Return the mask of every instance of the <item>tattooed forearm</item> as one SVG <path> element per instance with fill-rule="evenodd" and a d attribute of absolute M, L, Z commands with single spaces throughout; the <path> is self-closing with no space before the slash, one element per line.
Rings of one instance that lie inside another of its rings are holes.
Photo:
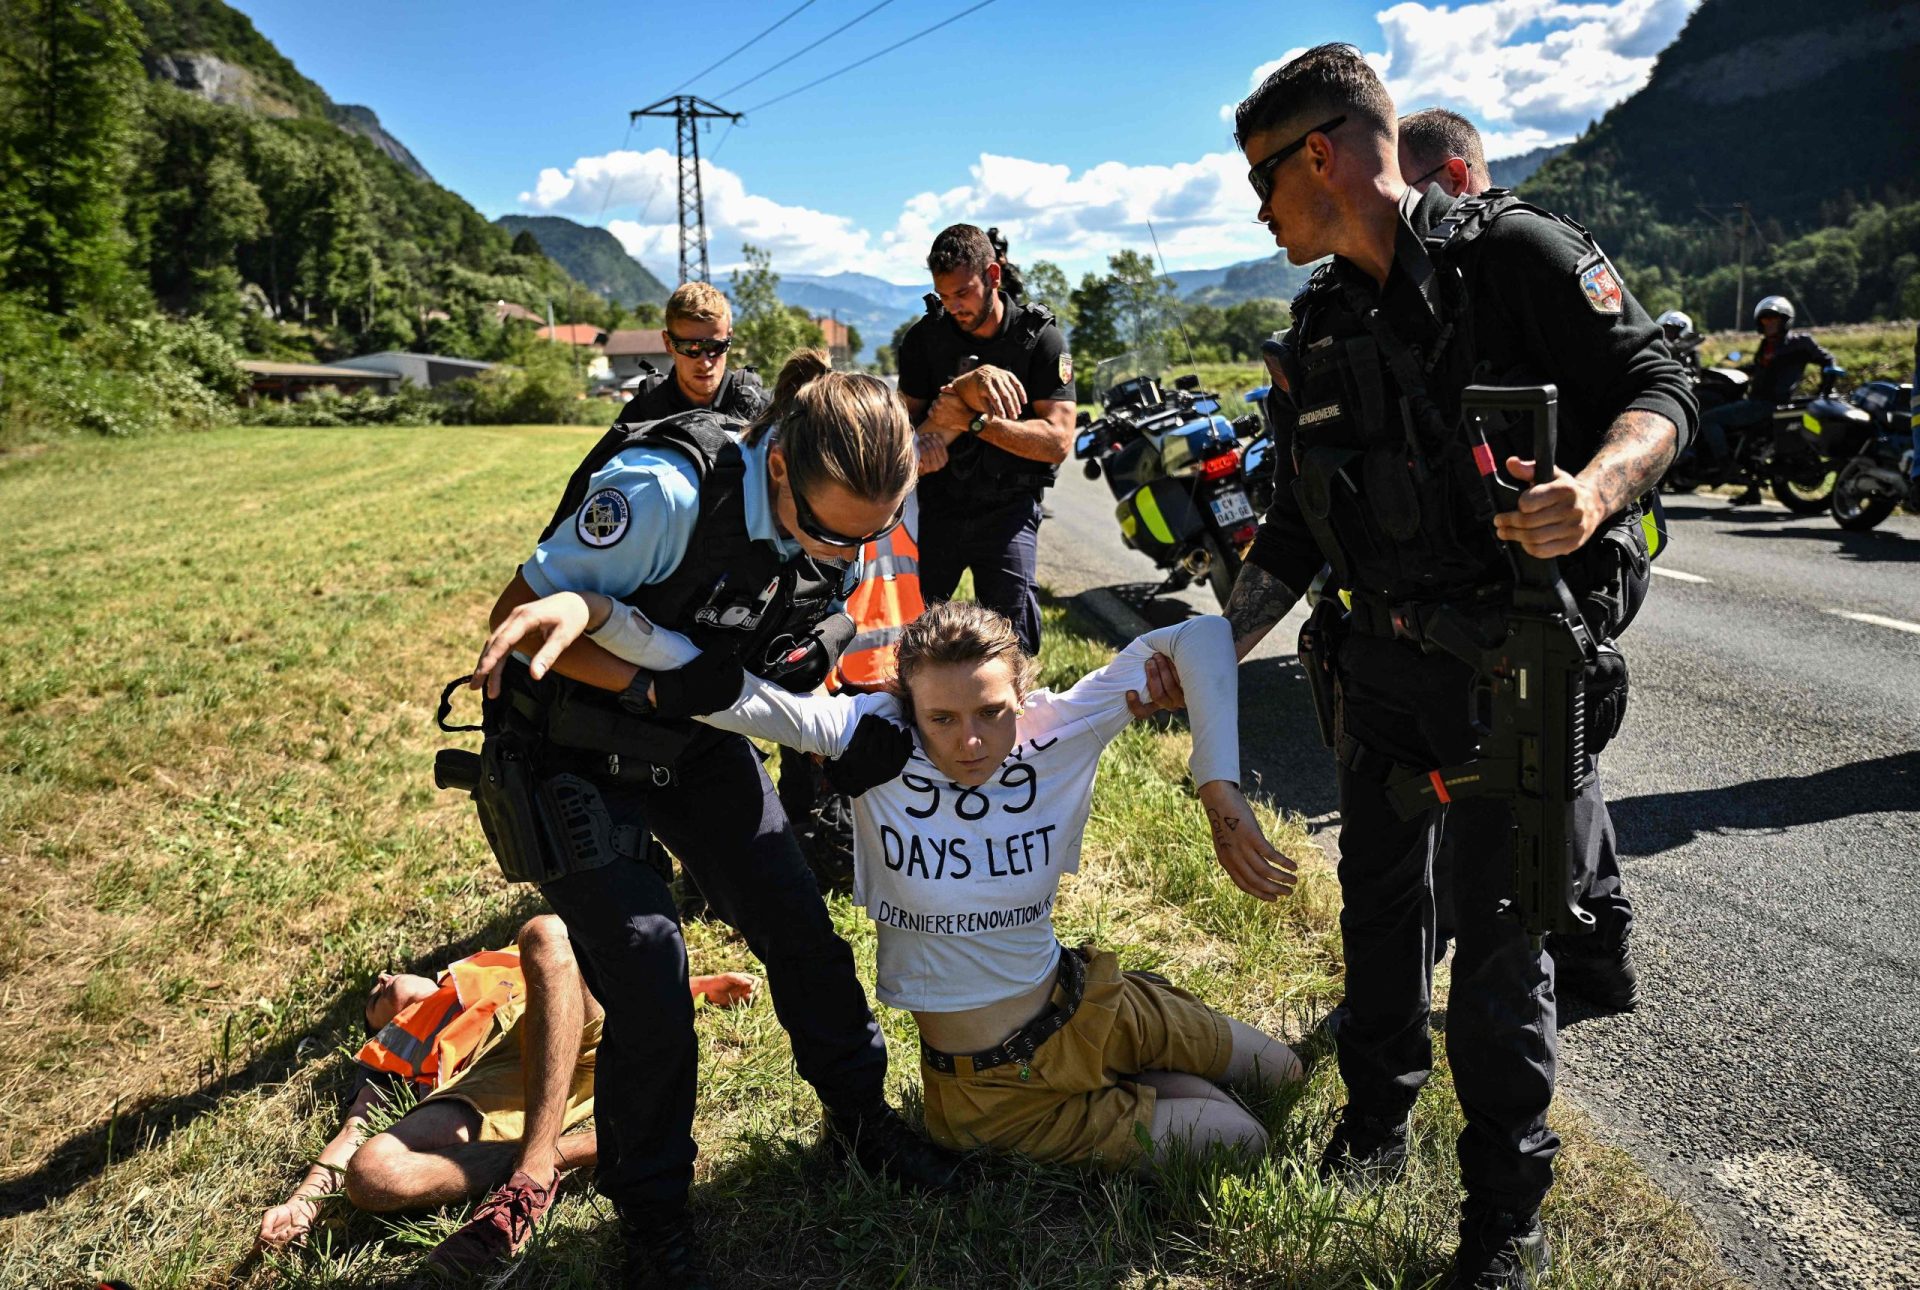
<path fill-rule="evenodd" d="M 1617 418 L 1604 435 L 1599 450 L 1579 475 L 1598 487 L 1607 513 L 1617 512 L 1648 491 L 1659 479 L 1675 457 L 1679 432 L 1671 420 L 1654 412 L 1632 409 Z"/>
<path fill-rule="evenodd" d="M 1244 658 L 1288 612 L 1300 596 L 1257 565 L 1249 563 L 1241 567 L 1224 614 L 1233 628 L 1236 658 Z"/>

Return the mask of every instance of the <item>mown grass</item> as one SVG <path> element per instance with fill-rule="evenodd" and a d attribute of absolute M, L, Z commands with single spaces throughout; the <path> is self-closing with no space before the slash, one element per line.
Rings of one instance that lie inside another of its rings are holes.
<path fill-rule="evenodd" d="M 77 444 L 0 463 L 0 506 L 13 522 L 0 574 L 0 621 L 11 643 L 0 701 L 0 1023 L 0 1286 L 62 1286 L 114 1275 L 140 1287 L 278 1284 L 331 1287 L 400 1285 L 459 1213 L 390 1223 L 331 1206 L 311 1252 L 264 1266 L 245 1255 L 262 1210 L 280 1199 L 335 1126 L 364 982 L 386 965 L 429 970 L 475 947 L 507 941 L 538 895 L 501 884 L 463 801 L 430 789 L 431 713 L 439 683 L 470 664 L 492 596 L 524 551 L 588 435 L 560 429 L 451 429 L 218 432 L 189 439 Z M 994 1162 L 955 1198 L 910 1199 L 834 1167 L 816 1147 L 819 1111 L 766 1003 L 702 1017 L 697 1201 L 718 1268 L 735 1285 L 1422 1285 L 1441 1272 L 1452 1240 L 1456 1112 L 1443 1070 L 1420 1099 L 1410 1179 L 1375 1196 L 1351 1201 L 1315 1183 L 1310 1165 L 1341 1099 L 1336 1073 L 1323 1067 L 1304 1089 L 1261 1101 L 1276 1152 L 1251 1172 L 1196 1160 L 1154 1183 Z M 1112 748 L 1097 794 L 1087 865 L 1060 905 L 1061 934 L 1116 946 L 1129 966 L 1161 969 L 1242 1018 L 1294 1035 L 1338 996 L 1337 892 L 1329 870 L 1298 823 L 1273 822 L 1273 834 L 1307 869 L 1299 895 L 1277 909 L 1242 898 L 1214 869 L 1183 774 L 1184 733 L 1139 725 Z M 1725 1280 L 1694 1222 L 1566 1113 L 1568 1149 L 1548 1216 L 1564 1258 L 1555 1286 L 1696 1286 Z M 616 1268 L 608 1210 L 582 1187 L 565 1198 L 511 1278 L 514 1286 L 591 1287 Z M 1047 679 L 1064 682 L 1107 651 L 1056 605 L 1048 607 Z M 755 966 L 722 924 L 693 923 L 688 937 L 697 970 Z M 886 1013 L 895 1095 L 917 1108 L 911 1023 Z M 866 918 L 839 896 L 831 909 L 870 976 L 874 941 Z"/>

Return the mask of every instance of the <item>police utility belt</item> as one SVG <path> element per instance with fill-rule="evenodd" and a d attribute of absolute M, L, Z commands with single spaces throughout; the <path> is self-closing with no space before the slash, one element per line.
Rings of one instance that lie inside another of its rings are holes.
<path fill-rule="evenodd" d="M 1088 962 L 1084 949 L 1063 948 L 1055 984 L 1060 1000 L 1000 1044 L 986 1050 L 970 1054 L 947 1054 L 922 1043 L 921 1056 L 926 1065 L 943 1074 L 966 1076 L 1004 1065 L 1017 1063 L 1022 1067 L 1021 1078 L 1028 1078 L 1027 1068 L 1041 1046 L 1069 1023 L 1084 997 Z"/>
<path fill-rule="evenodd" d="M 646 838 L 638 826 L 616 826 L 601 793 L 601 785 L 611 781 L 664 790 L 675 782 L 675 761 L 695 737 L 692 728 L 632 716 L 599 690 L 554 675 L 535 682 L 525 662 L 515 656 L 505 663 L 501 696 L 484 700 L 481 725 L 450 724 L 452 699 L 467 677 L 449 683 L 442 693 L 435 721 L 446 732 L 478 731 L 485 735 L 480 752 L 445 748 L 436 753 L 434 775 L 437 788 L 466 790 L 473 798 L 484 834 L 504 876 L 510 881 L 540 883 L 641 854 Z"/>

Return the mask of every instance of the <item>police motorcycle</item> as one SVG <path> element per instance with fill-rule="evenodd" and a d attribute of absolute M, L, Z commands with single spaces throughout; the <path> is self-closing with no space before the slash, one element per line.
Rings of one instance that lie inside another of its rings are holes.
<path fill-rule="evenodd" d="M 1267 415 L 1266 400 L 1272 387 L 1263 385 L 1247 392 L 1243 400 L 1259 410 L 1235 421 L 1236 426 L 1253 417 L 1260 423 L 1243 452 L 1243 471 L 1256 517 L 1265 516 L 1272 508 L 1276 487 L 1278 458 L 1275 454 L 1271 423 Z"/>
<path fill-rule="evenodd" d="M 1097 420 L 1082 412 L 1074 453 L 1090 479 L 1104 476 L 1117 503 L 1115 513 L 1126 545 L 1151 557 L 1167 578 L 1152 594 L 1178 590 L 1204 580 L 1224 608 L 1258 527 L 1258 513 L 1248 491 L 1249 475 L 1239 439 L 1258 435 L 1263 425 L 1256 414 L 1228 423 L 1216 394 L 1198 389 L 1198 376 L 1180 376 L 1169 391 L 1132 354 L 1102 361 L 1096 369 L 1094 388 L 1102 391 L 1102 414 Z"/>
<path fill-rule="evenodd" d="M 1883 521 L 1907 494 L 1914 454 L 1911 430 L 1912 384 L 1881 380 L 1865 384 L 1852 392 L 1847 405 L 1835 400 L 1816 400 L 1806 412 L 1801 432 L 1819 441 L 1821 450 L 1837 468 L 1829 510 L 1837 524 L 1846 531 L 1868 531 Z"/>
<path fill-rule="evenodd" d="M 1697 446 L 1671 467 L 1661 483 L 1669 493 L 1685 493 L 1721 482 L 1769 488 L 1781 504 L 1794 514 L 1811 515 L 1827 508 L 1834 484 L 1833 465 L 1801 431 L 1803 419 L 1815 404 L 1834 402 L 1831 390 L 1845 369 L 1825 368 L 1819 392 L 1812 398 L 1794 398 L 1775 409 L 1770 420 L 1749 425 L 1727 428 L 1728 450 L 1732 459 L 1733 471 L 1722 474 L 1706 471 L 1699 459 Z M 1735 367 L 1702 368 L 1695 377 L 1695 393 L 1702 413 L 1749 397 L 1750 374 Z M 1728 361 L 1736 361 L 1742 356 L 1738 351 L 1727 354 Z"/>

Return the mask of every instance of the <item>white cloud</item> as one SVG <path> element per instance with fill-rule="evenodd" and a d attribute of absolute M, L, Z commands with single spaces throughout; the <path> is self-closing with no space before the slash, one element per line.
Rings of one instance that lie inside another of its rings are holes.
<path fill-rule="evenodd" d="M 923 278 L 926 250 L 938 230 L 957 221 L 999 226 L 1011 239 L 1017 262 L 1050 259 L 1075 272 L 1100 265 L 1120 248 L 1148 249 L 1150 219 L 1170 267 L 1210 266 L 1272 253 L 1271 238 L 1251 221 L 1254 205 L 1239 155 L 1222 151 L 1185 164 L 1135 166 L 1109 161 L 1079 172 L 1056 163 L 982 153 L 963 184 L 908 196 L 892 226 L 873 233 L 845 217 L 748 193 L 739 174 L 702 162 L 710 262 L 717 276 L 740 262 L 743 241 L 768 248 L 776 270 L 793 273 L 856 270 L 911 284 Z M 527 208 L 593 221 L 604 211 L 628 212 L 605 222 L 627 250 L 665 276 L 677 266 L 676 164 L 672 154 L 658 149 L 581 158 L 564 170 L 546 167 L 519 200 Z"/>
<path fill-rule="evenodd" d="M 1405 112 L 1439 104 L 1464 112 L 1480 126 L 1492 158 L 1575 137 L 1587 123 L 1644 85 L 1659 51 L 1670 42 L 1699 0 L 1488 0 L 1451 5 L 1404 0 L 1376 13 L 1385 49 L 1365 52 L 1368 63 L 1381 73 L 1396 104 Z M 1296 49 L 1253 69 L 1249 89 L 1301 51 Z M 1234 105 L 1224 105 L 1221 116 L 1230 122 Z"/>
<path fill-rule="evenodd" d="M 623 151 L 579 159 L 567 169 L 543 168 L 532 190 L 519 194 L 523 206 L 594 222 L 606 211 L 630 211 L 640 218 L 613 218 L 605 224 L 628 250 L 664 276 L 672 276 L 678 260 L 677 164 L 673 154 L 658 148 L 645 152 Z M 791 272 L 833 272 L 869 258 L 869 235 L 847 218 L 801 206 L 785 205 L 747 191 L 738 174 L 702 160 L 701 179 L 709 234 L 708 257 L 715 271 L 741 263 L 743 241 L 769 249 L 776 268 Z"/>

